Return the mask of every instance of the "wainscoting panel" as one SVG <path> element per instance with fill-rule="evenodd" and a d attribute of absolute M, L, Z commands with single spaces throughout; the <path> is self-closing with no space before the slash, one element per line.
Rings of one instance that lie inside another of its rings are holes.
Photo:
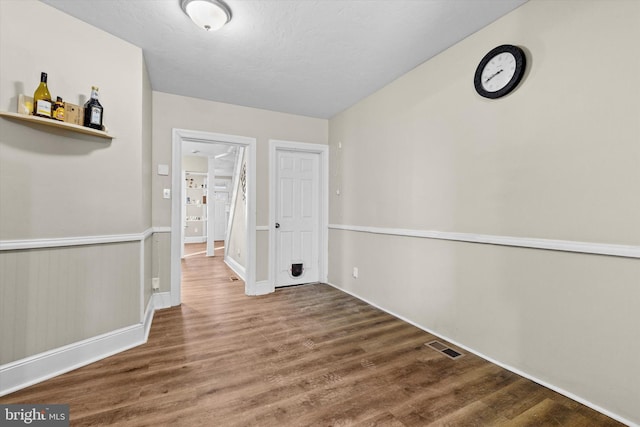
<path fill-rule="evenodd" d="M 614 251 L 606 245 L 584 245 L 581 252 L 568 250 L 572 245 L 561 243 L 558 249 L 524 246 L 535 243 L 521 239 L 513 245 L 470 241 L 473 236 L 445 236 L 452 239 L 402 235 L 398 232 L 376 232 L 343 230 L 335 227 L 330 230 L 330 283 L 341 289 L 466 349 L 491 360 L 515 372 L 533 379 L 618 420 L 639 420 L 637 407 L 640 385 L 637 380 L 640 376 L 640 343 L 634 337 L 640 336 L 640 325 L 637 321 L 640 296 L 640 265 L 632 247 Z M 354 267 L 359 270 L 356 278 L 353 274 Z M 583 253 L 587 250 L 604 253 Z"/>
<path fill-rule="evenodd" d="M 170 292 L 171 274 L 171 258 L 170 253 L 171 234 L 169 229 L 168 231 L 164 230 L 158 231 L 154 230 L 153 239 L 152 277 L 158 277 L 160 280 L 160 292 Z"/>
<path fill-rule="evenodd" d="M 142 276 L 141 278 L 143 299 L 142 306 L 142 310 L 147 307 L 152 296 L 152 277 L 157 277 L 152 275 L 153 251 L 153 241 L 154 243 L 153 235 L 148 235 L 143 242 L 143 249 L 144 263 L 140 267 Z"/>
<path fill-rule="evenodd" d="M 0 366 L 5 364 L 119 329 L 140 323 L 141 291 L 141 258 L 140 241 L 116 243 L 17 250 L 7 250 L 0 252 L 0 334 L 3 343 L 0 347 Z"/>

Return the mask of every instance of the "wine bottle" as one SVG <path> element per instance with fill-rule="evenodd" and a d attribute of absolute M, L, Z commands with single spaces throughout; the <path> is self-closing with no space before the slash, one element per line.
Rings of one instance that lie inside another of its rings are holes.
<path fill-rule="evenodd" d="M 91 94 L 91 98 L 85 103 L 84 108 L 84 126 L 89 127 L 96 129 L 101 130 L 103 129 L 102 125 L 103 119 L 103 108 L 98 99 L 98 87 L 92 86 Z"/>
<path fill-rule="evenodd" d="M 39 116 L 51 118 L 52 107 L 51 96 L 47 84 L 47 73 L 42 72 L 39 86 L 35 90 L 33 98 L 33 114 Z"/>

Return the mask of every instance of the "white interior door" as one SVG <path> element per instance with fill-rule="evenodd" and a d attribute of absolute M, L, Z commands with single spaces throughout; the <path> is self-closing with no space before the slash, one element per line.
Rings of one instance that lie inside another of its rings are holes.
<path fill-rule="evenodd" d="M 316 153 L 282 150 L 277 150 L 276 155 L 277 168 L 276 213 L 275 235 L 276 239 L 276 267 L 275 286 L 281 286 L 317 282 L 319 277 L 320 196 L 320 155 Z"/>

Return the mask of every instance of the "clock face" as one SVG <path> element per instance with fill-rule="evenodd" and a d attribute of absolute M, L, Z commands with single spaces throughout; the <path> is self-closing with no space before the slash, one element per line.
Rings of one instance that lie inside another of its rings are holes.
<path fill-rule="evenodd" d="M 502 52 L 491 59 L 487 64 L 481 74 L 481 86 L 488 92 L 496 92 L 506 86 L 513 77 L 516 69 L 516 60 L 512 53 L 508 52 Z"/>
<path fill-rule="evenodd" d="M 503 96 L 514 90 L 522 78 L 524 74 L 526 63 L 526 58 L 524 52 L 521 48 L 510 45 L 503 45 L 495 48 L 485 55 L 478 66 L 474 78 L 474 84 L 477 92 L 482 96 L 488 98 L 498 98 Z"/>

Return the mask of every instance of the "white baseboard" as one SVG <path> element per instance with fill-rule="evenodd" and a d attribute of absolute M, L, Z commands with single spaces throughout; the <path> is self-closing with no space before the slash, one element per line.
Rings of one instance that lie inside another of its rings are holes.
<path fill-rule="evenodd" d="M 0 367 L 0 396 L 8 394 L 73 370 L 142 344 L 146 341 L 145 334 L 145 325 L 138 324 L 52 350 L 7 364 Z"/>
<path fill-rule="evenodd" d="M 245 291 L 246 295 L 252 296 L 265 295 L 275 291 L 274 285 L 270 284 L 268 280 L 264 280 L 245 286 Z M 232 258 L 228 256 L 225 256 L 224 262 L 230 268 L 234 271 L 239 278 L 246 282 L 246 272 L 245 268 Z"/>
<path fill-rule="evenodd" d="M 241 265 L 235 260 L 229 256 L 225 256 L 224 261 L 236 274 L 241 279 L 246 282 L 246 272 L 245 267 Z"/>
<path fill-rule="evenodd" d="M 539 384 L 571 399 L 595 410 L 611 418 L 631 427 L 640 427 L 636 424 L 616 414 L 559 387 L 537 378 L 519 369 L 494 359 L 465 345 L 460 343 L 426 327 L 384 308 L 379 305 L 359 296 L 359 295 L 331 283 L 326 283 L 329 285 L 364 302 L 403 321 L 453 344 L 488 361 L 505 369 Z"/>
<path fill-rule="evenodd" d="M 184 239 L 184 243 L 204 243 L 207 241 L 206 237 L 202 236 L 195 236 L 191 237 L 185 237 Z"/>
<path fill-rule="evenodd" d="M 252 296 L 264 295 L 275 292 L 275 287 L 265 280 L 265 281 L 256 282 L 252 289 L 251 288 L 246 294 Z"/>
<path fill-rule="evenodd" d="M 164 309 L 171 307 L 171 296 L 170 292 L 159 292 L 153 294 L 152 299 L 153 297 L 153 304 L 154 310 Z"/>
<path fill-rule="evenodd" d="M 170 300 L 168 293 L 164 293 L 157 297 L 152 298 L 145 311 L 143 323 L 123 328 L 32 356 L 0 366 L 0 396 L 6 395 L 35 384 L 87 365 L 140 345 L 146 343 L 153 318 L 154 311 L 159 308 L 165 308 L 154 306 L 158 300 L 163 305 L 166 299 Z"/>
<path fill-rule="evenodd" d="M 153 319 L 154 313 L 155 311 L 153 295 L 148 303 L 145 311 L 142 325 L 144 329 L 144 342 L 146 342 L 148 338 Z"/>

